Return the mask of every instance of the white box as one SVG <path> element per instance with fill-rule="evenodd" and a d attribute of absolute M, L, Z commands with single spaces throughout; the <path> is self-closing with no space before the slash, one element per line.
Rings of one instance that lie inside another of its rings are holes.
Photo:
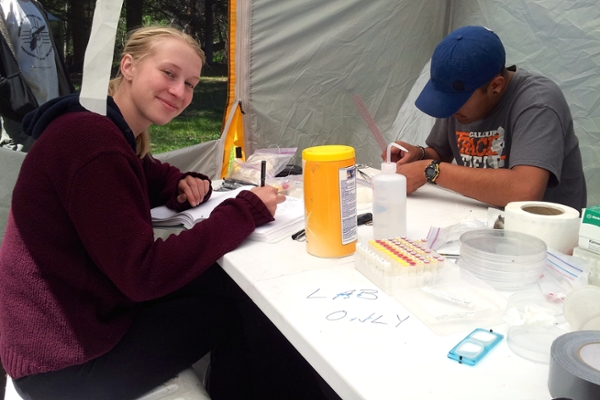
<path fill-rule="evenodd" d="M 579 234 L 579 247 L 596 253 L 600 254 L 600 207 L 583 208 Z"/>

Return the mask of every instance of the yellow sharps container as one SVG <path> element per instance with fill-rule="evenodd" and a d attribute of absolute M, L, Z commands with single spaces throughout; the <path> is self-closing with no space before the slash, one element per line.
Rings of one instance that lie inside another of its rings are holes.
<path fill-rule="evenodd" d="M 330 258 L 347 256 L 355 253 L 357 240 L 356 179 L 355 152 L 353 147 L 341 145 L 324 145 L 304 149 L 302 153 L 306 232 L 307 252 L 318 257 Z"/>

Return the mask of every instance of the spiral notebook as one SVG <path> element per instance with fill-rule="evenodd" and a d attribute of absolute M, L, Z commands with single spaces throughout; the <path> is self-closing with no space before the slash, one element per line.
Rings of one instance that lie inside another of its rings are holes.
<path fill-rule="evenodd" d="M 175 227 L 183 225 L 184 228 L 191 229 L 196 223 L 209 217 L 211 213 L 219 204 L 227 199 L 236 197 L 239 192 L 243 190 L 249 190 L 253 186 L 245 186 L 234 190 L 222 192 L 213 191 L 210 199 L 203 203 L 197 206 L 181 212 L 177 212 L 164 206 L 156 207 L 151 210 L 152 222 L 155 227 Z M 304 205 L 303 200 L 288 196 L 285 202 L 278 205 L 275 215 L 275 220 L 258 228 L 250 235 L 249 239 L 269 243 L 275 243 L 291 235 L 295 232 L 304 227 Z"/>

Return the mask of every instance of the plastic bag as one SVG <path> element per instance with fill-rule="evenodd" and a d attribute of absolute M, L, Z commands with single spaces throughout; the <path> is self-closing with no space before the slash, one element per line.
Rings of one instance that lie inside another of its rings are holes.
<path fill-rule="evenodd" d="M 287 175 L 289 176 L 271 178 L 266 180 L 266 184 L 270 186 L 274 187 L 278 189 L 279 193 L 296 198 L 303 199 L 303 175 Z"/>
<path fill-rule="evenodd" d="M 427 236 L 427 245 L 431 250 L 436 250 L 448 244 L 458 241 L 463 233 L 473 230 L 488 228 L 487 224 L 477 219 L 464 220 L 458 224 L 453 225 L 443 228 L 435 227 L 431 227 Z"/>
<path fill-rule="evenodd" d="M 563 302 L 570 291 L 588 284 L 588 275 L 590 271 L 589 263 L 585 260 L 577 257 L 566 255 L 554 250 L 549 250 L 544 273 L 538 281 L 540 288 L 545 296 L 550 300 L 557 302 Z"/>
<path fill-rule="evenodd" d="M 289 161 L 294 155 L 297 148 L 268 148 L 256 150 L 246 161 L 235 160 L 233 168 L 227 178 L 234 179 L 259 185 L 261 176 L 261 162 L 266 161 L 266 179 L 272 179 L 285 168 Z"/>

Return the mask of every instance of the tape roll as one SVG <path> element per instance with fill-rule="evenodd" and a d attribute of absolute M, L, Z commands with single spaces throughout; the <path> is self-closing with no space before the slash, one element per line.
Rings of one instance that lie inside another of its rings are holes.
<path fill-rule="evenodd" d="M 552 342 L 548 386 L 552 398 L 565 397 L 580 400 L 595 400 L 600 399 L 600 331 L 577 331 L 561 335 Z"/>
<path fill-rule="evenodd" d="M 543 240 L 549 249 L 553 249 L 565 254 L 571 255 L 574 249 L 578 244 L 580 219 L 578 211 L 571 207 L 555 203 L 526 201 L 522 202 L 511 202 L 505 208 L 505 216 L 504 229 L 521 232 L 535 236 Z"/>

